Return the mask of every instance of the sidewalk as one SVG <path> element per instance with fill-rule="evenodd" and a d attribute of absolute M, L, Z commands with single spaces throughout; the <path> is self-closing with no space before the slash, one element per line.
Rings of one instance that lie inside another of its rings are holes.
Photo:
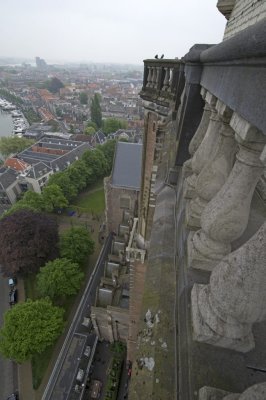
<path fill-rule="evenodd" d="M 18 363 L 18 379 L 19 399 L 22 400 L 35 400 L 35 391 L 33 390 L 32 381 L 32 375 L 31 362 L 28 361 L 20 365 Z M 17 284 L 18 292 L 18 296 L 19 302 L 24 302 L 25 298 L 24 283 L 22 279 L 18 279 L 18 286 Z"/>

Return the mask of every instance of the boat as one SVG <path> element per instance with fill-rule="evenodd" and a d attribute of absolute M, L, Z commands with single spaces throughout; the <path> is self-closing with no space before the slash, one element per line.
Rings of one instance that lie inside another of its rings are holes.
<path fill-rule="evenodd" d="M 16 110 L 12 111 L 11 110 L 11 114 L 12 118 L 15 118 L 22 117 L 22 113 L 20 111 Z"/>

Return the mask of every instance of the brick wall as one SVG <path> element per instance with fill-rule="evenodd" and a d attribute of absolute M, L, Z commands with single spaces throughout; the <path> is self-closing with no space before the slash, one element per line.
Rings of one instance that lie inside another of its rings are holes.
<path fill-rule="evenodd" d="M 114 232 L 118 233 L 118 227 L 121 223 L 123 219 L 124 210 L 129 210 L 124 208 L 121 208 L 121 198 L 129 198 L 129 202 L 130 206 L 129 211 L 134 215 L 134 211 L 136 210 L 138 201 L 139 192 L 135 190 L 125 189 L 114 187 L 110 184 L 110 178 L 106 178 L 104 182 L 105 189 L 106 211 L 106 216 L 107 228 L 109 232 L 115 231 Z"/>
<path fill-rule="evenodd" d="M 145 120 L 144 140 L 143 147 L 142 177 L 141 194 L 141 198 L 140 203 L 141 207 L 139 211 L 139 221 L 140 219 L 139 227 L 140 231 L 138 232 L 146 239 L 147 223 L 147 218 L 149 207 L 150 187 L 154 161 L 154 156 L 156 139 L 157 123 L 158 116 L 153 113 L 149 113 Z"/>
<path fill-rule="evenodd" d="M 261 20 L 266 17 L 266 0 L 237 0 L 229 19 L 227 23 L 224 35 L 224 40 L 228 39 L 233 36 L 237 33 L 251 25 Z"/>
<path fill-rule="evenodd" d="M 44 147 L 36 146 L 38 145 L 33 145 L 31 148 L 32 151 L 41 153 L 52 154 L 59 155 L 63 155 L 69 152 L 69 150 L 56 149 Z"/>

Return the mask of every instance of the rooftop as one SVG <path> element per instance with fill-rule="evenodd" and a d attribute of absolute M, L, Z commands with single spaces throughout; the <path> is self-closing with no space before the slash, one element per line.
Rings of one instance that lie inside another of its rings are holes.
<path fill-rule="evenodd" d="M 113 186 L 120 187 L 128 188 L 138 190 L 140 189 L 141 179 L 142 150 L 142 144 L 131 143 L 121 142 L 117 142 L 113 169 L 112 174 L 111 183 Z"/>

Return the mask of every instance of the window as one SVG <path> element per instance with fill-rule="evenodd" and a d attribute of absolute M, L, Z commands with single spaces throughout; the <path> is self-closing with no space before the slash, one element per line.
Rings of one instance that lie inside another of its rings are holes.
<path fill-rule="evenodd" d="M 127 196 L 121 196 L 120 199 L 120 208 L 126 209 L 130 209 L 130 198 Z"/>

